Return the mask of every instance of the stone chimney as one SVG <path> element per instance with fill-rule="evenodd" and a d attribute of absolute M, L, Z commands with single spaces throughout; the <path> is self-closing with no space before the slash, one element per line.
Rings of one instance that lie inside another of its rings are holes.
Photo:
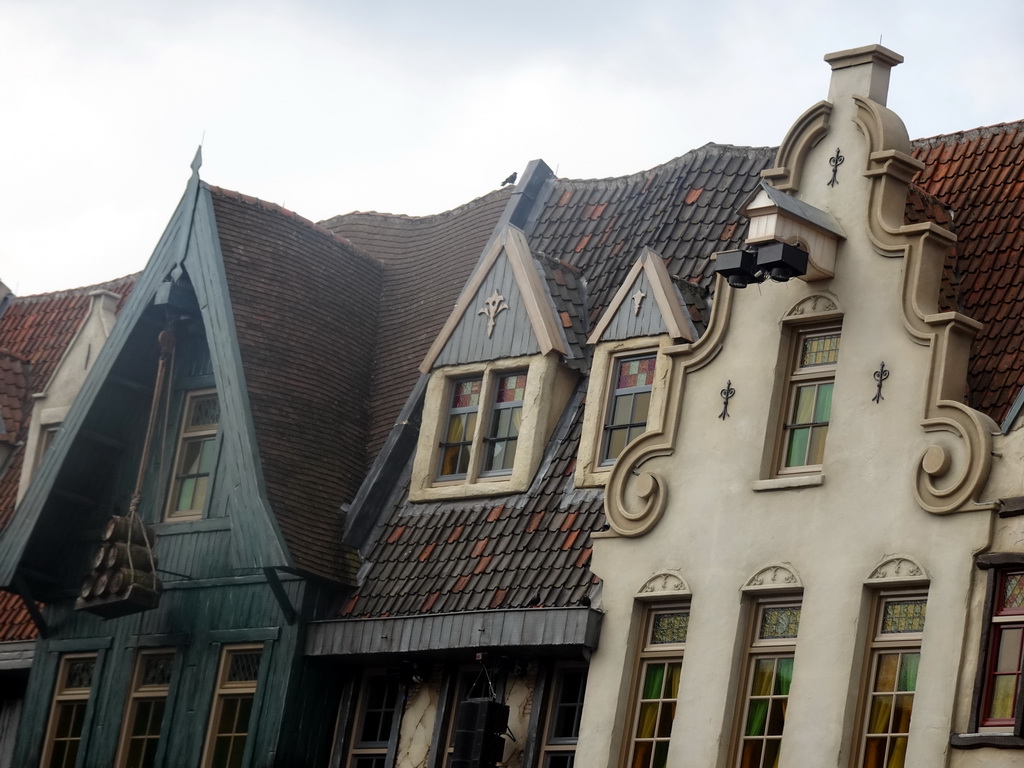
<path fill-rule="evenodd" d="M 881 105 L 886 106 L 891 68 L 905 61 L 901 55 L 880 45 L 875 44 L 841 51 L 824 55 L 824 60 L 831 65 L 832 75 L 829 90 L 828 101 L 834 104 L 855 95 L 866 97 Z"/>

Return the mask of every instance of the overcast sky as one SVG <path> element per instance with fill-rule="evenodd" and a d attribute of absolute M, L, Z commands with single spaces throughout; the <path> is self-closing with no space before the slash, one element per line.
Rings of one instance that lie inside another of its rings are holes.
<path fill-rule="evenodd" d="M 826 96 L 830 71 L 822 55 L 879 41 L 907 58 L 893 73 L 888 104 L 903 117 L 913 138 L 1024 118 L 1024 4 L 1017 0 L 905 2 L 901 0 L 569 1 L 325 0 L 321 2 L 146 0 L 0 0 L 0 278 L 20 296 L 98 282 L 142 269 L 184 189 L 195 148 L 202 142 L 204 180 L 287 206 L 313 221 L 357 209 L 421 215 L 442 212 L 486 193 L 533 158 L 543 158 L 561 177 L 590 178 L 624 175 L 649 168 L 710 142 L 775 146 L 800 112 Z"/>

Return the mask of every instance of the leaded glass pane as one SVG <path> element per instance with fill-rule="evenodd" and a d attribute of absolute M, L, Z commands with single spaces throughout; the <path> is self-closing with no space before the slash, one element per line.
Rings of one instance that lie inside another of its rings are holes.
<path fill-rule="evenodd" d="M 261 656 L 261 652 L 248 652 L 246 653 L 232 653 L 230 661 L 227 682 L 253 682 L 257 680 L 259 671 Z"/>
<path fill-rule="evenodd" d="M 219 400 L 216 394 L 212 394 L 192 398 L 190 403 L 191 407 L 188 422 L 188 430 L 216 427 L 219 422 Z"/>
<path fill-rule="evenodd" d="M 140 686 L 168 686 L 170 683 L 173 660 L 173 654 L 162 654 L 160 655 L 148 655 L 144 657 L 140 682 Z"/>
<path fill-rule="evenodd" d="M 463 380 L 455 383 L 454 388 L 452 404 L 452 408 L 459 408 L 478 407 L 482 385 L 482 378 Z"/>
<path fill-rule="evenodd" d="M 924 628 L 926 608 L 926 601 L 922 599 L 915 599 L 911 600 L 890 600 L 885 602 L 883 612 L 881 634 L 906 633 L 918 633 L 923 632 Z"/>
<path fill-rule="evenodd" d="M 498 383 L 495 401 L 497 403 L 503 403 L 520 402 L 524 400 L 527 376 L 524 372 L 500 377 Z"/>
<path fill-rule="evenodd" d="M 759 640 L 786 639 L 796 638 L 798 630 L 800 617 L 800 607 L 786 606 L 765 606 L 762 611 L 761 620 L 758 635 Z"/>
<path fill-rule="evenodd" d="M 679 612 L 655 614 L 653 617 L 650 644 L 685 643 L 688 629 L 689 615 L 688 610 Z"/>
<path fill-rule="evenodd" d="M 839 333 L 810 336 L 803 338 L 802 350 L 800 362 L 801 367 L 835 364 L 837 360 L 840 337 Z"/>
<path fill-rule="evenodd" d="M 95 659 L 79 659 L 68 662 L 67 667 L 67 672 L 64 689 L 87 689 L 91 687 L 92 679 L 95 666 Z"/>
<path fill-rule="evenodd" d="M 1004 575 L 1003 582 L 1002 602 L 1001 609 L 1011 611 L 1024 610 L 1024 573 L 1009 573 Z"/>
<path fill-rule="evenodd" d="M 641 387 L 652 387 L 656 363 L 656 355 L 650 357 L 627 359 L 620 362 L 618 372 L 616 388 L 620 390 Z"/>

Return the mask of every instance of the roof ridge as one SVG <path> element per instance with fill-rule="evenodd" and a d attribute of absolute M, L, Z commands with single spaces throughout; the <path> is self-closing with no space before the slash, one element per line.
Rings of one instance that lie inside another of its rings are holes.
<path fill-rule="evenodd" d="M 591 186 L 603 184 L 610 186 L 627 184 L 642 180 L 654 172 L 676 167 L 701 156 L 719 156 L 729 153 L 746 156 L 752 159 L 760 155 L 771 154 L 773 157 L 778 147 L 765 147 L 743 146 L 710 142 L 658 165 L 622 176 L 585 179 L 577 179 L 559 178 L 555 180 L 556 184 L 569 187 L 582 186 Z"/>
<path fill-rule="evenodd" d="M 512 187 L 496 189 L 451 209 L 436 213 L 419 216 L 406 214 L 374 211 L 352 211 L 341 214 L 337 214 L 321 221 L 320 224 L 355 216 L 361 216 L 393 219 L 407 221 L 429 221 L 433 219 L 439 219 L 450 218 L 485 204 L 495 197 L 512 193 Z"/>
<path fill-rule="evenodd" d="M 304 217 L 297 213 L 278 204 L 250 195 L 203 182 L 204 186 L 213 193 L 225 198 L 232 199 L 261 208 L 269 212 L 278 214 L 293 220 L 297 223 L 333 240 L 358 253 L 362 257 L 371 258 L 365 253 L 355 248 L 351 241 L 320 224 Z"/>
<path fill-rule="evenodd" d="M 134 272 L 123 276 L 96 284 L 37 294 L 22 295 L 15 295 L 15 301 L 18 303 L 46 301 L 80 295 L 100 290 L 108 290 L 118 284 L 130 280 L 135 282 L 142 272 Z"/>
<path fill-rule="evenodd" d="M 960 143 L 966 141 L 971 141 L 988 136 L 997 135 L 1009 132 L 1024 131 L 1024 120 L 1006 122 L 964 130 L 948 134 L 940 134 L 913 140 L 912 145 L 917 148 L 933 148 L 946 144 Z"/>

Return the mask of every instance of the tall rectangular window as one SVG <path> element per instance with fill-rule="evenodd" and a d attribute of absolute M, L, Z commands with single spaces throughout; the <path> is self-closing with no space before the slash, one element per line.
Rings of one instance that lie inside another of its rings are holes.
<path fill-rule="evenodd" d="M 787 398 L 782 428 L 779 473 L 805 472 L 821 467 L 830 418 L 836 366 L 838 359 L 840 340 L 840 330 L 837 326 L 800 331 L 795 334 L 786 388 Z"/>
<path fill-rule="evenodd" d="M 156 757 L 170 684 L 174 658 L 174 651 L 157 650 L 141 652 L 136 660 L 119 749 L 118 768 L 152 768 L 155 764 Z"/>
<path fill-rule="evenodd" d="M 527 376 L 525 372 L 498 375 L 493 401 L 489 433 L 485 439 L 486 447 L 483 470 L 483 474 L 493 473 L 498 474 L 510 473 L 513 469 L 522 416 Z"/>
<path fill-rule="evenodd" d="M 794 667 L 795 642 L 798 632 L 801 608 L 799 602 L 789 601 L 762 600 L 754 605 L 752 638 L 748 647 L 742 717 L 740 723 L 740 740 L 736 765 L 740 768 L 776 768 L 778 761 Z"/>
<path fill-rule="evenodd" d="M 96 668 L 96 654 L 71 654 L 61 657 L 45 741 L 41 765 L 47 768 L 73 768 L 76 764 L 81 744 L 86 711 Z"/>
<path fill-rule="evenodd" d="M 605 421 L 600 462 L 605 465 L 614 462 L 627 444 L 646 430 L 656 367 L 656 354 L 651 354 L 621 358 L 615 361 L 614 374 Z"/>
<path fill-rule="evenodd" d="M 875 610 L 868 682 L 862 713 L 861 737 L 859 766 L 863 768 L 903 768 L 905 760 L 920 657 L 920 644 L 925 622 L 926 598 L 921 594 L 879 595 Z"/>
<path fill-rule="evenodd" d="M 980 726 L 1012 726 L 1015 722 L 1020 692 L 1020 684 L 1024 653 L 1024 570 L 1008 570 L 997 573 L 997 584 L 993 610 L 990 620 L 990 636 Z"/>
<path fill-rule="evenodd" d="M 228 647 L 222 652 L 209 725 L 203 768 L 233 768 L 241 766 L 248 737 L 262 656 L 262 645 Z"/>
<path fill-rule="evenodd" d="M 666 768 L 669 745 L 678 696 L 682 662 L 690 618 L 689 607 L 669 607 L 649 610 L 645 619 L 642 649 L 634 675 L 634 694 L 631 711 L 627 767 L 632 768 Z"/>
<path fill-rule="evenodd" d="M 206 390 L 187 393 L 177 447 L 173 479 L 169 496 L 166 516 L 168 520 L 196 519 L 202 515 L 208 493 L 210 477 L 216 462 L 216 439 L 220 414 L 217 391 Z"/>
<path fill-rule="evenodd" d="M 465 477 L 469 470 L 472 445 L 475 433 L 483 382 L 482 376 L 455 380 L 452 385 L 452 395 L 449 405 L 447 425 L 444 439 L 441 443 L 439 478 L 452 478 Z"/>
<path fill-rule="evenodd" d="M 385 768 L 391 735 L 400 722 L 400 687 L 398 681 L 382 673 L 369 673 L 364 675 L 360 689 L 351 738 L 347 768 Z"/>
<path fill-rule="evenodd" d="M 587 676 L 587 667 L 577 664 L 555 666 L 548 697 L 543 744 L 541 751 L 541 768 L 575 768 L 575 753 L 580 731 L 580 727 Z"/>

